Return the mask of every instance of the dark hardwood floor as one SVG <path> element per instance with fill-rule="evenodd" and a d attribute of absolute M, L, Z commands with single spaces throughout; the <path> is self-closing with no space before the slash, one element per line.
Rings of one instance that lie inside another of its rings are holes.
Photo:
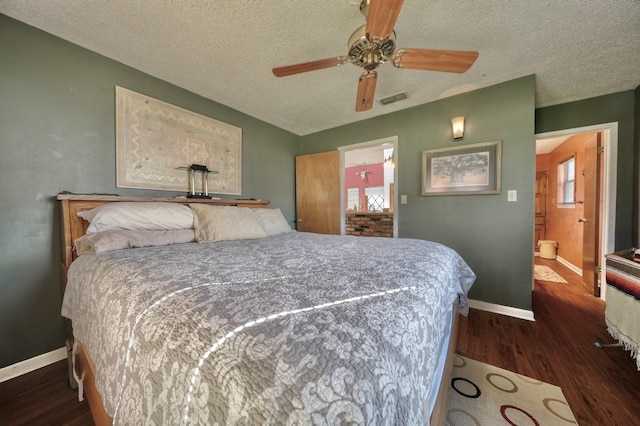
<path fill-rule="evenodd" d="M 611 342 L 604 321 L 604 302 L 590 295 L 577 275 L 557 262 L 536 258 L 536 263 L 550 266 L 567 280 L 567 284 L 537 281 L 533 295 L 533 310 L 537 321 L 532 322 L 472 309 L 468 318 L 462 318 L 457 351 L 462 355 L 550 383 L 561 387 L 574 414 L 580 425 L 640 425 L 640 374 L 629 354 L 620 348 L 598 349 L 592 344 L 597 341 Z M 0 384 L 0 425 L 92 425 L 88 404 L 77 402 L 77 393 L 66 387 L 66 361 L 62 361 L 23 376 Z"/>
<path fill-rule="evenodd" d="M 67 384 L 67 361 L 63 360 L 0 384 L 0 425 L 74 425 L 81 426 L 93 424 L 87 401 L 78 402 L 78 392 L 70 389 Z"/>
<path fill-rule="evenodd" d="M 606 330 L 604 319 L 605 303 L 591 295 L 583 285 L 579 276 L 555 260 L 547 260 L 536 257 L 536 263 L 549 266 L 567 280 L 567 284 L 535 280 L 532 308 L 537 321 L 533 322 L 471 309 L 470 315 L 462 320 L 457 349 L 461 355 L 560 386 L 577 420 L 580 425 L 640 425 L 640 374 L 633 359 L 621 348 L 598 349 L 593 342 L 614 342 Z"/>

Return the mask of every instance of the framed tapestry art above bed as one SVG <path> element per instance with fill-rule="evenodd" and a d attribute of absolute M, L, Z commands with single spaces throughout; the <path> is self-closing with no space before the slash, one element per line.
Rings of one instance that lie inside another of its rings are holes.
<path fill-rule="evenodd" d="M 209 192 L 217 194 L 240 195 L 242 186 L 242 129 L 138 93 L 116 86 L 116 149 L 117 187 L 185 192 L 189 191 L 189 176 L 188 171 L 178 169 L 195 164 L 204 165 L 214 172 L 209 174 L 208 181 Z M 195 188 L 202 188 L 201 175 L 197 174 Z"/>

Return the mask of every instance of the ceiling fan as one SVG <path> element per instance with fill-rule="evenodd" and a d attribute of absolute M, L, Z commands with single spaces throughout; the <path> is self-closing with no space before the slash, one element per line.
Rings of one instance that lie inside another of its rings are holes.
<path fill-rule="evenodd" d="M 460 73 L 466 72 L 473 64 L 478 56 L 478 52 L 405 48 L 396 49 L 394 27 L 404 0 L 361 0 L 360 10 L 366 19 L 366 24 L 355 31 L 349 39 L 347 55 L 323 59 L 286 66 L 273 68 L 273 74 L 278 77 L 282 77 L 351 63 L 364 69 L 359 79 L 356 106 L 355 110 L 359 112 L 371 109 L 373 104 L 377 79 L 376 68 L 387 61 L 391 61 L 394 66 L 399 68 Z"/>

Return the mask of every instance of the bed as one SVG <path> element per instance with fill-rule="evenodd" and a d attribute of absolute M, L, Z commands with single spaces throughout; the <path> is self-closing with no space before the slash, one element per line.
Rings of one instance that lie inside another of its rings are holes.
<path fill-rule="evenodd" d="M 640 263 L 634 253 L 634 248 L 606 255 L 606 280 L 607 284 L 605 316 L 605 321 L 609 332 L 626 350 L 630 351 L 632 357 L 635 358 L 637 369 L 640 371 Z"/>
<path fill-rule="evenodd" d="M 85 235 L 90 224 L 77 214 L 108 203 L 130 202 L 185 203 L 270 210 L 268 202 L 253 200 L 194 200 L 132 197 L 60 195 L 63 247 L 63 316 L 67 318 L 69 345 L 73 347 L 73 363 L 96 424 L 339 424 L 445 424 L 458 312 L 467 313 L 467 294 L 476 277 L 456 251 L 436 243 L 420 240 L 321 235 L 291 231 L 254 238 L 203 243 L 189 242 L 78 255 L 73 242 Z M 204 221 L 196 212 L 196 234 Z"/>

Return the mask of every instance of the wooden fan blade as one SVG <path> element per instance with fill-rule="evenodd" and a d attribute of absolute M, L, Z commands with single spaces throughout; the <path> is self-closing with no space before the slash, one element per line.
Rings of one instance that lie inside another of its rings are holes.
<path fill-rule="evenodd" d="M 356 112 L 366 111 L 372 108 L 375 93 L 377 78 L 377 73 L 374 71 L 369 71 L 363 73 L 360 77 L 358 85 L 356 108 L 355 107 Z"/>
<path fill-rule="evenodd" d="M 402 0 L 370 0 L 367 18 L 366 31 L 371 37 L 384 38 L 389 36 L 392 32 L 404 1 Z"/>
<path fill-rule="evenodd" d="M 312 71 L 341 65 L 347 62 L 348 58 L 345 56 L 338 56 L 340 57 L 329 58 L 307 62 L 286 66 L 273 68 L 272 71 L 275 76 L 280 77 Z"/>
<path fill-rule="evenodd" d="M 464 73 L 471 67 L 478 57 L 478 52 L 468 51 L 437 50 L 425 49 L 398 49 L 394 55 L 393 60 L 394 67 L 402 68 L 435 71 L 458 73 Z"/>

